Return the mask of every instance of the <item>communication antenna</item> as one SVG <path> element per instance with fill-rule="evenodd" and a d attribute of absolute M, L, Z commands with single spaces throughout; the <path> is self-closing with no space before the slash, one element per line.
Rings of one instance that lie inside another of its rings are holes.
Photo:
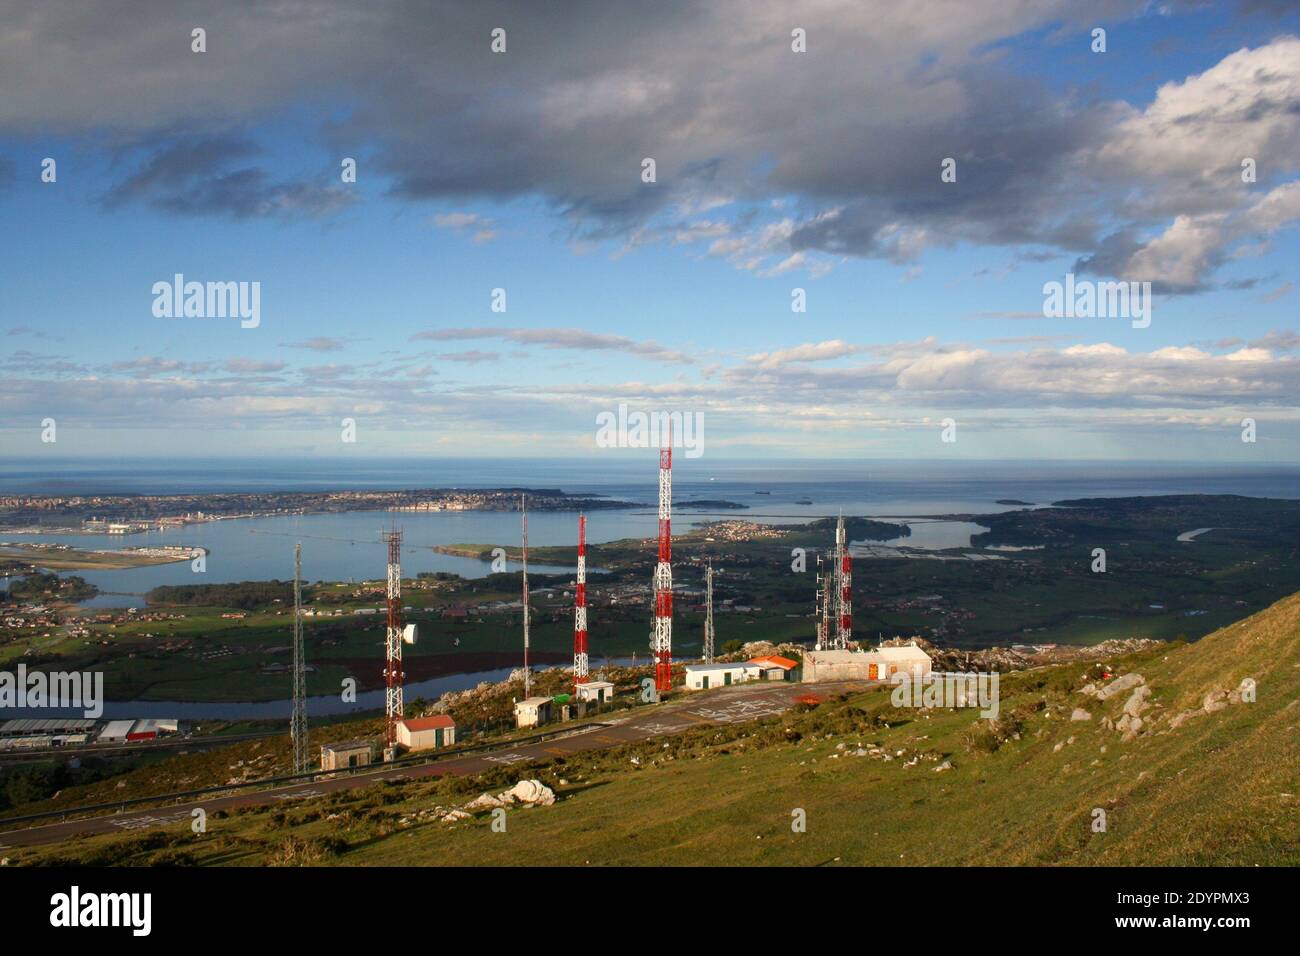
<path fill-rule="evenodd" d="M 529 593 L 527 567 L 528 543 L 528 520 L 526 508 L 526 495 L 521 495 L 522 529 L 522 595 L 524 662 L 525 699 L 531 696 L 531 676 L 529 666 L 530 625 L 529 618 Z"/>
<path fill-rule="evenodd" d="M 305 773 L 308 769 L 308 734 L 306 710 L 305 677 L 305 665 L 301 597 L 301 542 L 295 544 L 294 559 L 294 583 L 293 660 L 293 701 L 291 721 L 291 736 L 293 755 L 294 773 Z"/>
<path fill-rule="evenodd" d="M 703 650 L 705 663 L 710 664 L 714 662 L 714 650 L 715 640 L 713 606 L 713 570 L 711 560 L 706 568 L 706 616 L 704 630 L 704 646 Z"/>

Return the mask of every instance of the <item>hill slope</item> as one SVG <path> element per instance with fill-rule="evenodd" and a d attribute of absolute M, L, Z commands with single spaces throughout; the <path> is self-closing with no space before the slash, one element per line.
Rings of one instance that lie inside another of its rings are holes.
<path fill-rule="evenodd" d="M 1001 714 L 996 722 L 976 720 L 974 711 L 895 709 L 886 690 L 872 691 L 753 724 L 701 727 L 677 737 L 530 767 L 504 767 L 489 778 L 412 783 L 213 820 L 202 837 L 177 830 L 32 852 L 18 861 L 150 862 L 171 859 L 200 863 L 473 864 L 931 864 L 1300 865 L 1300 821 L 1296 776 L 1300 753 L 1300 594 L 1190 645 L 1167 645 L 1111 661 L 1112 680 L 1099 681 L 1096 669 L 1070 663 L 1003 676 Z M 535 776 L 557 789 L 555 806 L 509 811 L 507 833 L 493 832 L 487 816 L 446 824 L 433 812 Z M 1124 733 L 1125 706 L 1141 715 L 1142 726 Z M 792 811 L 806 812 L 807 832 L 792 832 Z M 1245 678 L 1255 680 L 1257 700 L 1236 693 Z M 1123 689 L 1100 700 L 1088 687 L 1117 685 Z M 1093 830 L 1098 810 L 1105 811 L 1105 832 Z M 1071 720 L 1076 708 L 1089 712 L 1089 719 Z"/>

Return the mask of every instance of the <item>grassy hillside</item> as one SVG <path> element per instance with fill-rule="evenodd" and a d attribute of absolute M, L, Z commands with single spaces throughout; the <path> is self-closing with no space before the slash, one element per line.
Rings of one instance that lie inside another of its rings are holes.
<path fill-rule="evenodd" d="M 489 778 L 397 784 L 295 806 L 250 810 L 215 821 L 202 837 L 179 829 L 13 854 L 15 861 L 380 864 L 841 864 L 1300 865 L 1300 811 L 1296 773 L 1300 758 L 1300 601 L 1299 594 L 1191 645 L 1169 645 L 1110 662 L 1112 681 L 1140 673 L 1149 691 L 1138 732 L 1127 735 L 1102 723 L 1120 720 L 1130 689 L 1100 701 L 1080 690 L 1098 679 L 1098 669 L 1074 663 L 1003 676 L 999 721 L 978 721 L 973 711 L 895 709 L 883 690 L 830 701 L 758 723 L 697 728 L 681 736 L 529 767 L 501 768 Z M 534 776 L 557 790 L 555 806 L 509 811 L 507 833 L 493 832 L 487 815 L 457 823 L 443 823 L 435 812 Z M 1228 698 L 1246 677 L 1256 682 L 1256 702 Z M 792 810 L 806 811 L 807 832 L 791 832 Z M 1096 809 L 1106 813 L 1106 832 L 1093 832 Z M 1071 720 L 1076 707 L 1088 711 L 1090 720 Z"/>

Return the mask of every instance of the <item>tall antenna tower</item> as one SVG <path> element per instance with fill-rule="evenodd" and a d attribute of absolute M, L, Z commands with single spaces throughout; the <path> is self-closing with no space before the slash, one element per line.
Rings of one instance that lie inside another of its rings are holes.
<path fill-rule="evenodd" d="M 706 616 L 704 628 L 704 641 L 703 652 L 705 664 L 710 664 L 714 662 L 714 650 L 715 640 L 713 606 L 713 569 L 710 561 L 706 568 Z"/>
<path fill-rule="evenodd" d="M 839 516 L 836 528 L 836 595 L 838 618 L 838 627 L 834 645 L 840 649 L 847 649 L 851 637 L 852 627 L 852 558 L 847 545 L 843 515 Z"/>
<path fill-rule="evenodd" d="M 525 698 L 531 697 L 531 675 L 529 667 L 530 624 L 529 615 L 529 593 L 527 569 L 528 541 L 528 520 L 526 508 L 526 495 L 521 495 L 522 531 L 522 617 L 523 631 Z"/>
<path fill-rule="evenodd" d="M 385 534 L 388 546 L 387 592 L 386 666 L 384 671 L 386 691 L 386 753 L 395 752 L 397 741 L 397 722 L 404 718 L 403 693 L 402 647 L 403 637 L 402 610 L 400 595 L 400 556 L 402 532 L 394 529 Z"/>
<path fill-rule="evenodd" d="M 295 576 L 294 582 L 293 663 L 293 703 L 290 729 L 293 754 L 293 766 L 295 774 L 308 771 L 308 737 L 305 686 L 305 666 L 301 598 L 301 543 L 296 543 L 294 557 Z"/>
<path fill-rule="evenodd" d="M 588 643 L 586 593 L 585 538 L 586 523 L 585 516 L 580 514 L 578 530 L 577 571 L 575 591 L 574 674 L 575 689 L 578 684 L 588 683 Z"/>
<path fill-rule="evenodd" d="M 834 595 L 833 564 L 827 564 L 823 570 L 823 555 L 818 554 L 816 575 L 817 587 L 815 601 L 816 649 L 825 650 L 831 647 L 832 628 L 831 624 L 833 616 L 832 607 Z"/>
<path fill-rule="evenodd" d="M 672 431 L 669 423 L 667 446 L 660 449 L 658 562 L 654 574 L 655 612 L 653 647 L 655 662 L 655 684 L 658 691 L 668 691 L 671 687 L 672 578 L 671 571 L 671 501 Z"/>

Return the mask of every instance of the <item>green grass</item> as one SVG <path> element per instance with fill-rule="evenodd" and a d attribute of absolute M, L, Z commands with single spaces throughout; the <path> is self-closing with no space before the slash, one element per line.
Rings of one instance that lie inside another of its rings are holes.
<path fill-rule="evenodd" d="M 98 838 L 18 855 L 17 861 L 158 862 L 169 854 L 200 864 L 503 865 L 544 862 L 561 865 L 735 864 L 744 865 L 1300 865 L 1300 823 L 1295 772 L 1300 760 L 1300 606 L 1299 594 L 1191 645 L 1162 646 L 1110 663 L 1118 673 L 1139 672 L 1153 691 L 1149 734 L 1128 742 L 1099 724 L 1102 715 L 1118 716 L 1126 693 L 1103 704 L 1077 693 L 1088 669 L 1076 663 L 1003 676 L 1001 708 L 1005 740 L 993 749 L 971 710 L 895 710 L 886 691 L 873 691 L 752 724 L 697 728 L 677 737 L 492 773 L 486 778 L 385 785 L 295 806 L 245 812 L 210 822 L 209 833 L 198 837 L 181 828 L 134 838 Z M 427 812 L 537 776 L 556 788 L 560 798 L 554 807 L 509 811 L 506 833 L 493 832 L 486 817 L 449 826 Z M 1234 689 L 1244 676 L 1256 679 L 1259 698 L 1170 728 L 1169 716 L 1198 706 L 1207 691 Z M 905 752 L 891 761 L 848 754 L 860 745 Z M 1095 715 L 1089 722 L 1070 722 L 1070 712 L 1080 705 Z M 791 813 L 806 812 L 807 832 L 792 832 Z M 1092 830 L 1095 809 L 1107 813 L 1106 832 Z M 944 759 L 955 769 L 934 772 Z"/>

